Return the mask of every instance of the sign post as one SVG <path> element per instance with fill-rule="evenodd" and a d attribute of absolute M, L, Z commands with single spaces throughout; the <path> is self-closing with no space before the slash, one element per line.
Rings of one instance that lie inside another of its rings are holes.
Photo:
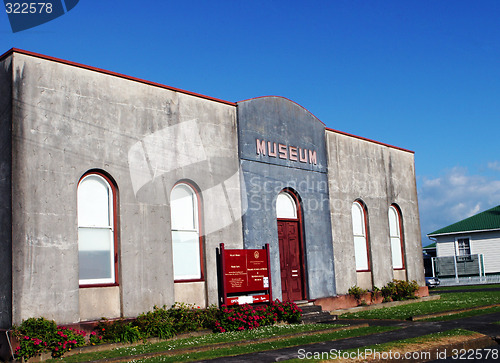
<path fill-rule="evenodd" d="M 272 301 L 272 292 L 270 271 L 269 244 L 266 244 L 263 249 L 225 249 L 223 242 L 220 245 L 220 263 L 222 283 L 222 302 L 226 305 L 237 305 L 267 302 Z"/>

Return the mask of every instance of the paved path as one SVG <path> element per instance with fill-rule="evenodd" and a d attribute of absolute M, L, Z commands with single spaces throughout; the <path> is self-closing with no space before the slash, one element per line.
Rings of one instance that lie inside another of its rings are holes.
<path fill-rule="evenodd" d="M 329 352 L 333 350 L 340 351 L 393 341 L 403 339 L 411 338 L 452 329 L 461 328 L 476 332 L 493 337 L 500 337 L 500 325 L 493 322 L 500 322 L 500 312 L 455 320 L 436 322 L 421 322 L 366 320 L 338 320 L 337 323 L 359 323 L 366 322 L 372 326 L 379 325 L 399 326 L 403 329 L 359 337 L 349 338 L 340 340 L 324 342 L 275 350 L 229 357 L 219 358 L 207 361 L 212 363 L 219 362 L 229 363 L 234 362 L 273 362 L 299 358 L 299 351 L 313 354 L 316 352 Z M 500 345 L 496 345 L 495 349 L 500 350 Z"/>

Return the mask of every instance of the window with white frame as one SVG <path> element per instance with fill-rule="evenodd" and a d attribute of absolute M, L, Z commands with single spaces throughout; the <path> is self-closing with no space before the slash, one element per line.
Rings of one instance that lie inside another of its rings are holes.
<path fill-rule="evenodd" d="M 366 224 L 366 215 L 364 207 L 360 202 L 357 201 L 352 204 L 352 219 L 354 242 L 354 246 L 356 266 L 356 271 L 366 271 L 370 270 L 369 259 L 369 254 Z"/>
<path fill-rule="evenodd" d="M 77 191 L 78 235 L 79 265 L 79 285 L 116 284 L 117 259 L 115 255 L 116 251 L 115 210 L 116 193 L 108 179 L 99 173 L 91 173 L 86 175 L 80 180 Z"/>
<path fill-rule="evenodd" d="M 389 209 L 388 215 L 389 219 L 389 229 L 391 248 L 393 269 L 404 269 L 403 244 L 403 240 L 401 230 L 401 215 L 398 209 L 392 204 Z"/>
<path fill-rule="evenodd" d="M 470 238 L 466 237 L 462 237 L 464 238 L 457 238 L 456 241 L 456 247 L 457 255 L 460 256 L 467 256 L 471 255 L 470 240 Z"/>
<path fill-rule="evenodd" d="M 202 267 L 201 245 L 199 223 L 199 203 L 198 196 L 194 189 L 186 183 L 180 183 L 173 188 L 171 194 L 171 220 L 174 278 L 176 280 L 195 280 L 202 279 Z"/>

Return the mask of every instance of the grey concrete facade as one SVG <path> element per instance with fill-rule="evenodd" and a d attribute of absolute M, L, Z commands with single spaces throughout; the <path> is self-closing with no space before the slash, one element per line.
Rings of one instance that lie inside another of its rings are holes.
<path fill-rule="evenodd" d="M 7 59 L 0 64 L 0 328 L 8 326 L 12 320 L 12 311 L 11 307 L 12 297 L 12 204 L 11 194 L 12 186 L 11 184 L 12 166 L 11 162 L 12 156 L 12 73 L 11 60 Z"/>
<path fill-rule="evenodd" d="M 373 284 L 380 287 L 395 276 L 390 260 L 387 208 L 394 203 L 401 209 L 404 225 L 405 277 L 424 283 L 413 153 L 326 129 L 323 123 L 302 107 L 281 97 L 266 97 L 235 103 L 224 101 L 81 65 L 14 49 L 0 58 L 0 199 L 0 328 L 7 328 L 27 318 L 43 316 L 62 324 L 107 317 L 132 317 L 149 310 L 155 305 L 170 305 L 177 301 L 206 306 L 218 302 L 216 249 L 222 241 L 226 248 L 259 248 L 267 242 L 271 245 L 272 285 L 276 297 L 280 297 L 281 287 L 275 198 L 280 191 L 288 187 L 297 196 L 302 217 L 302 259 L 305 269 L 305 298 L 313 299 L 341 294 L 357 282 L 352 239 L 351 203 L 361 198 L 368 207 L 372 262 Z M 79 287 L 79 268 L 77 194 L 79 181 L 88 171 L 97 171 L 110 178 L 117 196 L 118 282 L 112 286 Z M 188 182 L 196 191 L 199 201 L 203 277 L 195 281 L 174 282 L 170 192 L 178 182 Z"/>
<path fill-rule="evenodd" d="M 170 222 L 169 193 L 177 182 L 187 179 L 200 190 L 203 217 L 201 229 L 204 235 L 205 277 L 201 287 L 195 283 L 185 283 L 186 289 L 203 289 L 204 301 L 190 301 L 199 305 L 217 303 L 217 273 L 214 250 L 222 240 L 234 248 L 242 248 L 239 167 L 237 154 L 236 111 L 234 106 L 50 60 L 15 52 L 2 61 L 2 100 L 13 100 L 12 118 L 8 110 L 2 114 L 2 126 L 12 119 L 12 174 L 9 179 L 8 160 L 2 160 L 2 192 L 9 187 L 8 181 L 12 179 L 12 237 L 1 241 L 13 241 L 12 263 L 2 264 L 2 274 L 8 282 L 1 287 L 6 290 L 11 279 L 13 287 L 2 293 L 3 326 L 8 325 L 9 318 L 15 323 L 32 316 L 43 316 L 61 323 L 81 321 L 79 305 L 96 302 L 81 300 L 78 276 L 78 250 L 76 189 L 81 176 L 89 170 L 102 170 L 115 181 L 119 196 L 119 299 L 121 310 L 117 316 L 135 316 L 157 305 L 171 305 L 177 300 L 174 292 Z M 3 158 L 9 156 L 8 127 L 2 127 L 2 138 Z M 8 236 L 9 215 L 2 210 L 2 236 Z M 10 73 L 13 81 L 13 98 L 9 97 L 9 82 L 6 73 Z M 14 272 L 9 280 L 8 265 Z M 99 294 L 86 294 L 99 300 Z M 10 245 L 2 245 L 2 249 L 8 250 Z M 9 200 L 7 191 L 2 197 Z"/>
<path fill-rule="evenodd" d="M 352 203 L 357 200 L 362 200 L 366 206 L 368 236 L 370 247 L 371 267 L 370 280 L 372 286 L 382 287 L 394 278 L 401 279 L 402 275 L 399 271 L 392 269 L 391 252 L 389 233 L 388 208 L 395 203 L 401 210 L 403 226 L 403 237 L 406 280 L 416 280 L 422 287 L 425 283 L 424 278 L 422 253 L 414 161 L 414 153 L 332 130 L 326 130 L 328 150 L 330 199 L 330 209 L 332 224 L 332 235 L 335 254 L 335 265 L 337 280 L 337 294 L 345 294 L 351 286 L 360 285 L 355 266 L 351 210 Z"/>

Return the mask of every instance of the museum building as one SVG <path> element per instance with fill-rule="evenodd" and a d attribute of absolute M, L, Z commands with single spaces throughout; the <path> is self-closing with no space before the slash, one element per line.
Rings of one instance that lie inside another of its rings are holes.
<path fill-rule="evenodd" d="M 273 298 L 297 301 L 312 300 L 345 294 L 353 284 L 366 289 L 382 286 L 393 279 L 414 280 L 424 286 L 422 253 L 413 152 L 328 128 L 305 108 L 283 97 L 261 97 L 234 103 L 111 72 L 18 49 L 12 49 L 0 57 L 0 199 L 0 328 L 7 328 L 30 317 L 44 317 L 62 324 L 117 317 L 132 317 L 158 306 L 179 302 L 192 303 L 201 307 L 220 303 L 217 252 L 221 242 L 229 249 L 259 249 L 268 244 Z"/>

